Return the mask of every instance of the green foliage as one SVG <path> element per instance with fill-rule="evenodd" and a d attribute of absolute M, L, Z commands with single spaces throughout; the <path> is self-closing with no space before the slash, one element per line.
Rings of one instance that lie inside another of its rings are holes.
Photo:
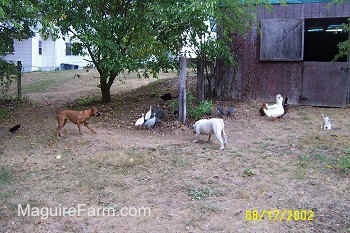
<path fill-rule="evenodd" d="M 102 2 L 98 0 L 89 0 L 81 2 L 81 0 L 48 0 L 40 1 L 41 17 L 41 23 L 43 27 L 43 32 L 48 36 L 57 37 L 69 34 L 73 43 L 75 52 L 88 53 L 92 61 L 100 74 L 101 84 L 101 90 L 109 90 L 116 76 L 123 71 L 137 71 L 143 68 L 145 77 L 149 75 L 156 77 L 160 70 L 174 69 L 177 65 L 175 58 L 181 53 L 191 52 L 182 48 L 194 47 L 198 55 L 206 46 L 206 49 L 217 48 L 215 54 L 230 56 L 229 48 L 232 30 L 243 30 L 254 14 L 252 10 L 256 5 L 265 4 L 265 0 L 246 0 L 243 5 L 242 1 L 220 0 L 210 0 L 206 1 L 194 0 L 161 0 L 145 1 L 141 0 L 129 1 L 115 1 L 107 0 Z M 216 20 L 218 25 L 223 25 L 222 31 L 221 42 L 215 45 L 216 39 L 209 34 L 207 22 L 212 18 Z M 197 41 L 199 37 L 204 42 L 208 37 L 210 42 L 205 46 Z"/>
<path fill-rule="evenodd" d="M 300 155 L 299 157 L 298 155 L 298 159 L 297 166 L 300 168 L 307 168 L 310 160 L 309 156 L 305 155 Z"/>
<path fill-rule="evenodd" d="M 203 100 L 205 101 L 201 101 L 199 105 L 197 107 L 193 107 L 189 108 L 189 116 L 195 120 L 198 120 L 202 118 L 206 115 L 212 114 L 211 113 L 213 106 L 213 105 L 212 101 Z"/>
<path fill-rule="evenodd" d="M 0 97 L 1 99 L 5 99 L 8 98 L 8 92 L 11 84 L 15 78 L 17 74 L 16 66 L 13 64 L 7 62 L 0 59 Z"/>
<path fill-rule="evenodd" d="M 0 111 L 0 119 L 9 119 L 11 115 L 11 113 L 9 109 L 7 108 L 1 108 Z"/>
<path fill-rule="evenodd" d="M 350 148 L 343 149 L 344 155 L 340 157 L 337 161 L 336 168 L 337 166 L 340 170 L 340 171 L 347 174 L 350 173 Z"/>
<path fill-rule="evenodd" d="M 0 167 L 0 186 L 7 184 L 8 184 L 12 181 L 12 177 L 11 173 L 8 169 L 4 167 Z"/>
<path fill-rule="evenodd" d="M 213 107 L 213 105 L 212 101 L 205 100 L 200 102 L 197 106 L 195 102 L 195 97 L 189 92 L 187 92 L 186 97 L 186 109 L 189 117 L 195 120 L 198 120 L 202 118 L 206 115 L 210 115 Z M 173 112 L 178 110 L 178 100 L 176 99 L 170 102 L 169 106 L 171 111 Z"/>
<path fill-rule="evenodd" d="M 349 56 L 350 52 L 350 39 L 347 40 L 342 42 L 341 42 L 337 45 L 339 52 L 334 58 L 333 60 L 336 61 L 340 58 Z M 342 29 L 346 32 L 350 33 L 350 17 L 347 24 L 342 24 Z"/>
<path fill-rule="evenodd" d="M 90 96 L 86 97 L 82 97 L 77 100 L 77 105 L 82 106 L 91 106 L 92 104 L 97 102 L 97 97 L 95 96 Z"/>
<path fill-rule="evenodd" d="M 188 195 L 190 196 L 191 200 L 200 200 L 207 199 L 209 197 L 213 196 L 213 191 L 211 189 L 207 188 L 193 188 L 188 191 Z"/>
<path fill-rule="evenodd" d="M 31 27 L 36 25 L 36 9 L 34 1 L 28 0 L 18 0 L 14 1 L 6 0 L 2 0 L 0 3 L 0 20 L 1 24 L 0 29 L 0 55 L 5 55 L 13 52 L 13 40 L 16 39 L 20 40 L 28 38 L 32 36 L 33 34 Z"/>
<path fill-rule="evenodd" d="M 0 0 L 0 57 L 8 54 L 13 53 L 14 49 L 13 44 L 15 39 L 19 40 L 26 39 L 32 36 L 33 34 L 31 27 L 34 27 L 36 23 L 36 10 L 35 6 L 31 0 L 18 0 L 14 1 L 6 0 Z M 0 58 L 0 98 L 7 98 L 8 90 L 12 82 L 14 77 L 17 73 L 15 65 L 5 61 Z"/>
<path fill-rule="evenodd" d="M 252 176 L 256 175 L 256 173 L 253 169 L 249 168 L 248 168 L 246 169 L 245 169 L 243 173 L 243 177 Z"/>

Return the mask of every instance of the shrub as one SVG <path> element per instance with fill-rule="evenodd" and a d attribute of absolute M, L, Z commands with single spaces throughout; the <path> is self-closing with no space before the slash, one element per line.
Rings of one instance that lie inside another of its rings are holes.
<path fill-rule="evenodd" d="M 199 120 L 200 119 L 204 116 L 206 115 L 210 115 L 213 107 L 213 105 L 212 101 L 210 101 L 204 100 L 206 101 L 201 101 L 198 107 L 194 107 L 190 109 L 189 110 L 189 116 L 195 120 Z"/>
<path fill-rule="evenodd" d="M 15 78 L 17 74 L 16 66 L 13 64 L 12 64 L 0 59 L 0 96 L 3 100 L 4 99 L 8 98 L 8 93 L 10 86 Z"/>
<path fill-rule="evenodd" d="M 202 118 L 203 116 L 211 114 L 212 108 L 213 108 L 213 104 L 212 101 L 204 100 L 206 101 L 201 101 L 198 106 L 195 106 L 194 99 L 195 99 L 193 95 L 192 94 L 188 92 L 186 96 L 186 106 L 188 117 L 194 119 L 194 120 L 198 120 Z M 178 110 L 178 99 L 171 101 L 169 105 L 171 111 L 174 112 Z"/>

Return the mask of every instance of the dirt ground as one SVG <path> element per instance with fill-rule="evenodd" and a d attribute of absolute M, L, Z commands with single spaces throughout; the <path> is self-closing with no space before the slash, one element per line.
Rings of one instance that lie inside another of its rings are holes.
<path fill-rule="evenodd" d="M 112 103 L 105 105 L 98 104 L 97 73 L 81 73 L 79 78 L 73 78 L 75 73 L 71 71 L 56 74 L 38 73 L 26 74 L 24 78 L 24 92 L 31 103 L 18 106 L 9 119 L 0 121 L 0 168 L 10 174 L 7 182 L 0 182 L 0 232 L 187 232 L 233 232 L 242 233 L 337 232 L 341 233 L 350 232 L 350 171 L 344 165 L 350 155 L 350 109 L 302 107 L 292 107 L 283 119 L 273 121 L 258 115 L 258 106 L 262 103 L 252 102 L 235 103 L 231 102 L 220 103 L 229 106 L 234 105 L 237 109 L 236 118 L 224 119 L 226 132 L 228 136 L 228 145 L 223 152 L 219 150 L 219 145 L 215 139 L 208 144 L 203 136 L 201 142 L 194 144 L 192 131 L 189 126 L 180 126 L 170 112 L 168 120 L 154 130 L 134 129 L 133 122 L 152 104 L 169 105 L 158 97 L 167 92 L 176 93 L 176 73 L 162 74 L 158 81 L 133 78 L 126 80 L 122 77 L 112 88 Z M 147 207 L 151 209 L 151 216 L 101 216 L 95 217 L 86 215 L 42 218 L 38 217 L 18 216 L 18 204 L 39 207 L 75 207 L 79 204 L 84 204 L 88 207 L 112 207 L 119 210 L 125 207 Z M 55 110 L 59 108 L 83 109 L 94 104 L 103 112 L 101 117 L 91 119 L 90 125 L 98 132 L 92 135 L 85 127 L 81 137 L 73 124 L 67 124 L 63 131 L 63 137 L 57 139 L 55 135 Z M 272 219 L 265 215 L 261 220 L 253 221 L 246 220 L 246 210 L 267 210 L 309 210 L 314 212 L 313 221 L 298 220 Z M 320 131 L 321 113 L 330 114 L 335 129 L 329 131 Z M 8 128 L 19 122 L 22 127 L 13 134 L 7 133 Z"/>

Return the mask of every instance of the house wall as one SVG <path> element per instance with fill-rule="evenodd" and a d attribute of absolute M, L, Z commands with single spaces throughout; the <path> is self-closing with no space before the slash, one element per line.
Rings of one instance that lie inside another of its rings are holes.
<path fill-rule="evenodd" d="M 32 67 L 32 39 L 26 39 L 28 40 L 19 41 L 15 40 L 14 42 L 14 46 L 16 53 L 8 55 L 3 57 L 4 60 L 15 63 L 19 60 L 23 61 L 22 62 L 23 69 L 25 72 L 32 71 L 31 69 Z"/>
<path fill-rule="evenodd" d="M 85 60 L 89 60 L 89 56 L 72 56 L 74 55 L 67 56 L 66 53 L 66 42 L 70 42 L 69 41 L 68 39 L 64 40 L 62 38 L 55 40 L 55 53 L 56 55 L 55 66 L 60 68 L 61 64 L 67 64 L 78 65 L 80 69 L 81 68 L 87 65 L 89 62 Z"/>
<path fill-rule="evenodd" d="M 66 56 L 66 48 L 65 41 L 61 38 L 54 41 L 50 39 L 44 40 L 38 33 L 34 37 L 26 40 L 20 41 L 14 40 L 14 54 L 8 55 L 4 57 L 5 60 L 10 61 L 16 62 L 20 59 L 22 62 L 24 72 L 29 72 L 41 70 L 42 71 L 53 71 L 60 68 L 62 64 L 67 64 L 78 65 L 79 69 L 85 66 L 89 63 L 85 59 L 89 60 L 89 56 Z M 40 39 L 42 42 L 42 55 L 39 54 L 39 43 Z"/>
<path fill-rule="evenodd" d="M 291 103 L 299 103 L 300 96 L 302 95 L 303 71 L 304 61 L 260 61 L 260 37 L 256 27 L 242 39 L 242 46 L 240 50 L 240 59 L 239 64 L 241 68 L 238 77 L 242 77 L 241 84 L 236 91 L 239 93 L 241 98 L 246 97 L 261 100 L 274 101 L 276 93 L 282 93 L 288 96 Z M 314 3 L 279 5 L 274 5 L 272 11 L 261 9 L 259 16 L 259 20 L 264 19 L 280 18 L 293 19 L 317 18 L 338 17 L 350 17 L 350 1 L 346 1 L 342 4 Z"/>

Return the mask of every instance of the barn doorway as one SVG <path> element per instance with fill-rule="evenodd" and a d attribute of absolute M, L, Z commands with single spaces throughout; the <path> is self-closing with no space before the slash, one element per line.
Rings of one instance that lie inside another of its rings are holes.
<path fill-rule="evenodd" d="M 344 41 L 349 38 L 349 33 L 344 31 L 340 25 L 348 22 L 346 18 L 319 18 L 317 19 L 305 19 L 304 26 L 304 49 L 303 76 L 302 94 L 299 100 L 300 104 L 303 104 L 319 106 L 343 106 L 350 103 L 350 78 L 348 56 L 341 57 L 336 61 L 333 60 L 338 52 L 337 44 Z"/>
<path fill-rule="evenodd" d="M 328 62 L 332 61 L 339 51 L 337 47 L 338 43 L 346 41 L 348 38 L 348 32 L 343 31 L 342 24 L 348 23 L 347 18 L 319 18 L 317 19 L 305 19 L 304 42 L 304 61 L 313 61 Z M 343 56 L 336 61 L 341 62 L 346 62 L 348 57 Z"/>

